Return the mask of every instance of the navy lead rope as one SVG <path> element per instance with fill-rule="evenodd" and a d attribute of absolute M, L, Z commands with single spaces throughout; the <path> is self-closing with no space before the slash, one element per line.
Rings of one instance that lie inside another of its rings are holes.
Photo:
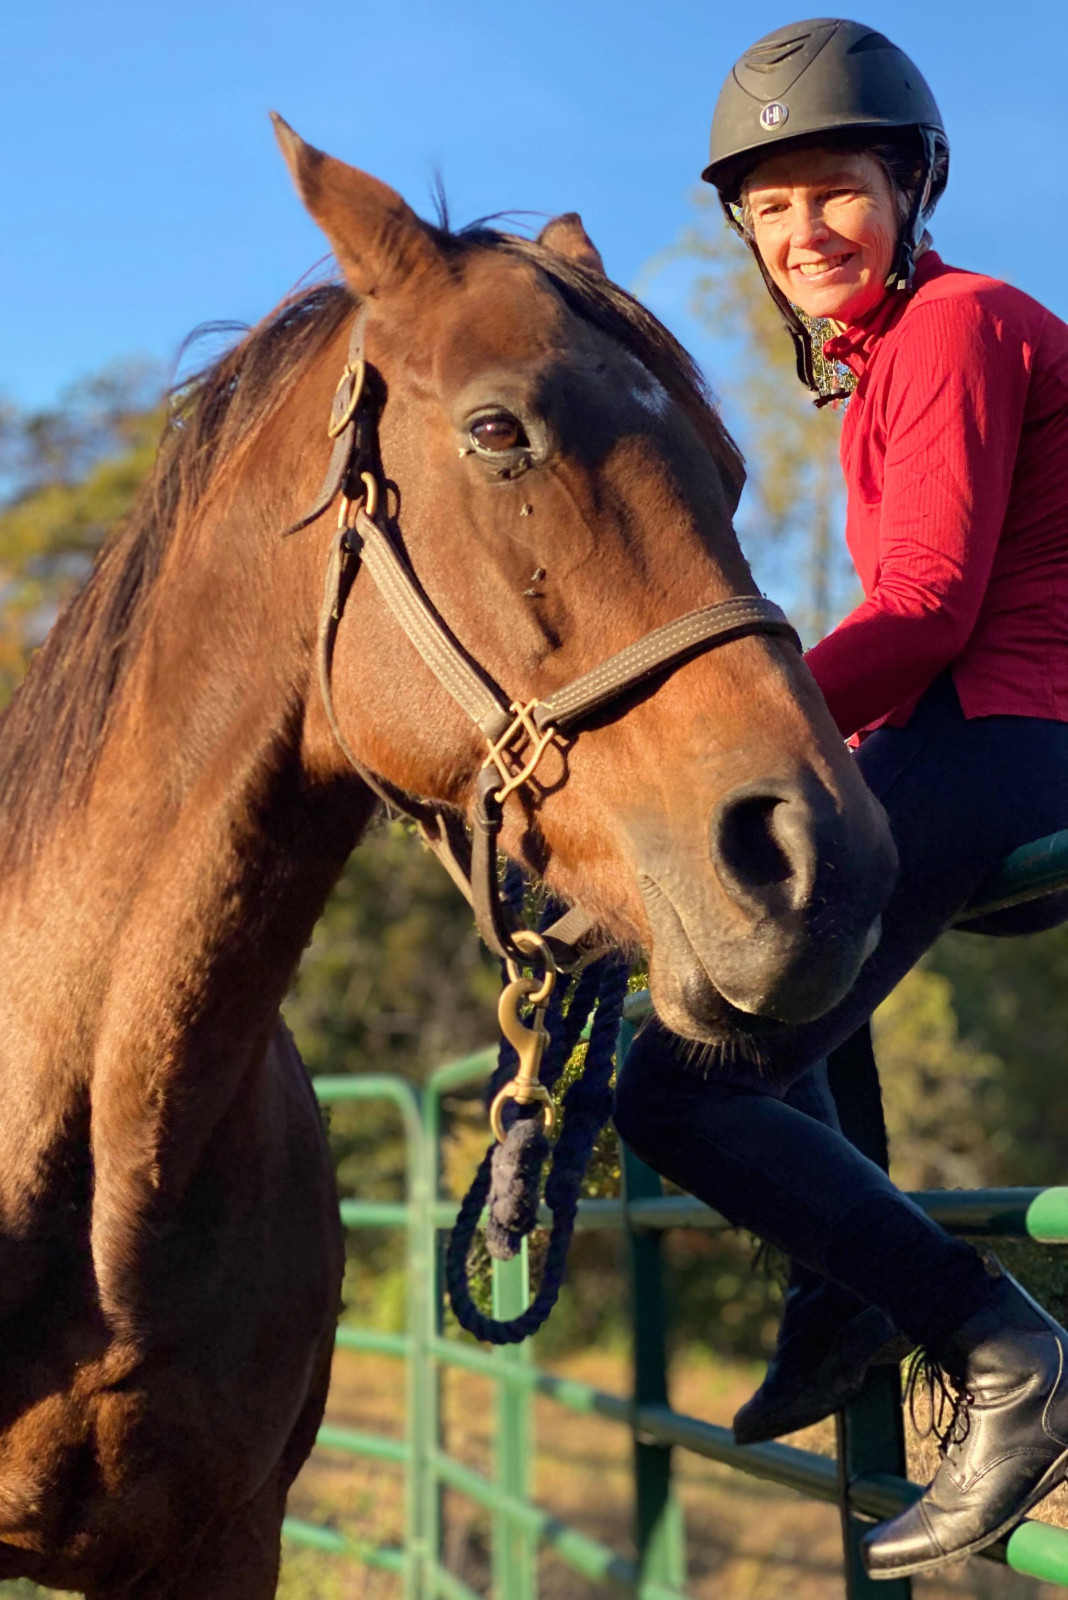
<path fill-rule="evenodd" d="M 563 1103 L 563 1129 L 557 1141 L 544 1196 L 554 1219 L 539 1289 L 526 1312 L 505 1321 L 486 1315 L 473 1302 L 466 1263 L 484 1206 L 490 1206 L 485 1238 L 490 1254 L 499 1261 L 513 1258 L 537 1222 L 541 1172 L 550 1148 L 537 1107 L 517 1108 L 504 1142 L 491 1144 L 461 1205 L 446 1253 L 445 1276 L 450 1301 L 460 1325 L 480 1340 L 499 1345 L 521 1342 L 542 1327 L 555 1306 L 564 1278 L 582 1180 L 597 1137 L 611 1114 L 615 1043 L 628 981 L 628 967 L 613 957 L 605 957 L 587 967 L 574 983 L 566 1013 L 560 988 L 555 993 L 545 1022 L 552 1039 L 541 1067 L 540 1080 L 551 1090 L 563 1071 L 595 1006 L 584 1070 L 567 1091 Z M 504 1040 L 488 1093 L 489 1100 L 515 1075 L 515 1054 Z M 514 903 L 522 894 L 521 877 L 508 873 L 505 896 Z"/>

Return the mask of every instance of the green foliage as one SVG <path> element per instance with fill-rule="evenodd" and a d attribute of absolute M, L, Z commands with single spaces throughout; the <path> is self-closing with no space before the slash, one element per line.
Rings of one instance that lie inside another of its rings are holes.
<path fill-rule="evenodd" d="M 311 1549 L 286 1547 L 283 1552 L 283 1560 L 275 1600 L 343 1600 L 351 1590 L 351 1579 L 346 1562 L 333 1555 Z"/>
<path fill-rule="evenodd" d="M 664 1248 L 673 1345 L 681 1349 L 700 1348 L 710 1354 L 750 1357 L 771 1354 L 777 1337 L 785 1277 L 785 1262 L 760 1248 L 759 1242 L 746 1232 L 680 1232 L 669 1234 Z"/>
<path fill-rule="evenodd" d="M 1005 1129 L 1006 1099 L 1003 1062 L 960 1036 L 950 981 L 927 961 L 911 971 L 875 1014 L 873 1030 L 893 1159 L 893 1177 L 903 1188 L 978 1187 L 996 1182 L 999 1163 L 1010 1139 Z"/>
<path fill-rule="evenodd" d="M 949 983 L 962 1037 L 977 1049 L 996 1058 L 1003 1097 L 998 1126 L 998 1147 L 989 1167 L 991 1181 L 999 1183 L 1052 1184 L 1068 1182 L 1068 1096 L 1064 1093 L 1066 1057 L 1068 1053 L 1068 925 L 1040 934 L 1014 938 L 995 938 L 960 932 L 947 935 L 932 952 L 931 965 Z"/>
<path fill-rule="evenodd" d="M 990 1242 L 989 1253 L 1027 1289 L 1063 1325 L 1068 1325 L 1068 1253 L 1063 1246 L 1044 1246 L 1027 1239 L 998 1239 Z"/>
<path fill-rule="evenodd" d="M 435 1067 L 483 1046 L 490 1035 L 499 984 L 496 966 L 480 945 L 466 902 L 408 825 L 397 822 L 378 824 L 351 859 L 315 931 L 286 1005 L 286 1017 L 312 1073 L 388 1071 L 419 1082 Z"/>
<path fill-rule="evenodd" d="M 5 602 L 0 638 L 0 703 L 5 702 L 22 677 L 29 653 L 41 643 L 59 608 L 82 586 L 106 533 L 128 513 L 137 491 L 151 469 L 163 418 L 156 379 L 149 370 L 130 366 L 112 369 L 66 393 L 55 409 L 21 415 L 9 407 L 0 417 L 0 476 L 6 488 L 0 513 L 0 582 Z"/>

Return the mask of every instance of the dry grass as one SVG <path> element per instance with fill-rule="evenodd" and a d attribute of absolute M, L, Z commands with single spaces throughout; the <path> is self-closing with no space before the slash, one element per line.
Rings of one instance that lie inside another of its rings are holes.
<path fill-rule="evenodd" d="M 700 1600 L 844 1600 L 838 1511 L 677 1451 L 676 1480 L 687 1526 L 688 1591 Z M 573 1414 L 543 1396 L 535 1400 L 534 1495 L 539 1504 L 581 1530 L 631 1556 L 630 1441 L 625 1429 L 603 1418 Z M 399 1544 L 403 1538 L 403 1487 L 399 1468 L 317 1450 L 296 1485 L 289 1506 L 295 1515 L 324 1518 L 371 1543 Z M 339 1352 L 329 1415 L 334 1422 L 400 1437 L 403 1425 L 403 1376 L 400 1362 Z M 399 1600 L 400 1580 L 391 1574 L 300 1550 L 286 1555 L 282 1600 Z M 489 1380 L 453 1371 L 446 1380 L 443 1410 L 448 1449 L 463 1463 L 486 1473 L 491 1469 L 494 1398 Z M 672 1402 L 681 1411 L 725 1424 L 759 1378 L 759 1368 L 694 1358 L 677 1366 Z M 975 1560 L 913 1583 L 916 1600 L 1053 1600 L 1064 1591 L 1031 1581 L 994 1564 Z M 445 1553 L 449 1567 L 479 1593 L 489 1592 L 490 1525 L 488 1515 L 451 1491 L 445 1499 Z M 607 1592 L 573 1573 L 552 1551 L 538 1555 L 538 1600 L 591 1600 Z M 620 1356 L 593 1351 L 558 1364 L 555 1370 L 614 1392 L 626 1391 L 626 1364 Z M 789 1441 L 830 1455 L 833 1450 L 833 1426 L 828 1422 Z M 1061 1489 L 1039 1514 L 1068 1526 L 1068 1497 Z M 933 1471 L 933 1447 L 913 1443 L 912 1477 Z"/>

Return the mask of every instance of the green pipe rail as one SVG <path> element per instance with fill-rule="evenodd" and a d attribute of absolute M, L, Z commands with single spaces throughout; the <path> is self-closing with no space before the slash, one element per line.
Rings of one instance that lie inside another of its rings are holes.
<path fill-rule="evenodd" d="M 492 1586 L 496 1600 L 537 1600 L 537 1547 L 549 1545 L 577 1572 L 612 1592 L 642 1600 L 687 1600 L 683 1521 L 672 1483 L 672 1452 L 681 1449 L 840 1507 L 847 1600 L 910 1600 L 909 1579 L 873 1582 L 863 1572 L 858 1543 L 872 1520 L 894 1515 L 922 1492 L 906 1480 L 900 1381 L 896 1368 L 874 1371 L 858 1401 L 838 1417 L 837 1461 L 777 1443 L 739 1447 L 730 1430 L 674 1411 L 669 1404 L 660 1242 L 668 1228 L 725 1228 L 723 1219 L 695 1199 L 663 1194 L 659 1176 L 623 1149 L 623 1196 L 617 1200 L 586 1200 L 579 1205 L 578 1228 L 619 1230 L 626 1244 L 631 1286 L 632 1376 L 629 1395 L 621 1396 L 538 1370 L 526 1345 L 489 1351 L 465 1335 L 445 1337 L 441 1239 L 456 1217 L 456 1203 L 441 1199 L 441 1141 L 444 1097 L 484 1081 L 495 1065 L 496 1050 L 488 1049 L 438 1069 L 422 1091 L 396 1077 L 381 1075 L 320 1077 L 314 1086 L 321 1103 L 386 1099 L 400 1111 L 406 1142 L 406 1199 L 399 1203 L 343 1198 L 340 1213 L 347 1228 L 404 1228 L 407 1242 L 406 1332 L 390 1333 L 341 1325 L 338 1347 L 398 1357 L 406 1363 L 405 1434 L 398 1440 L 324 1423 L 317 1440 L 322 1447 L 402 1465 L 405 1478 L 405 1542 L 401 1548 L 373 1546 L 326 1526 L 287 1516 L 283 1532 L 289 1541 L 399 1573 L 405 1600 L 480 1600 L 443 1562 L 442 1491 L 452 1488 L 491 1514 Z M 532 1400 L 537 1393 L 572 1411 L 614 1419 L 633 1436 L 635 1560 L 629 1559 L 537 1506 L 531 1498 Z M 1068 1186 L 970 1191 L 925 1191 L 913 1196 L 925 1210 L 955 1234 L 974 1237 L 1028 1237 L 1047 1244 L 1068 1244 Z M 495 1380 L 494 1474 L 489 1478 L 451 1458 L 443 1449 L 440 1382 L 447 1368 L 461 1368 Z M 973 917 L 1068 887 L 1067 831 L 1013 853 L 967 911 Z M 1068 1531 L 1028 1520 L 984 1555 L 1044 1582 L 1068 1587 Z M 526 1252 L 510 1263 L 493 1263 L 494 1313 L 513 1316 L 528 1303 Z M 618 1042 L 620 1061 L 649 1005 L 647 994 L 629 996 Z"/>

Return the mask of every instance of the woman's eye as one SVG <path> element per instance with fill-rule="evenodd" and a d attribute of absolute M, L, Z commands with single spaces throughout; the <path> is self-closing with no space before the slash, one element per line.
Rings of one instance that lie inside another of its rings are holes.
<path fill-rule="evenodd" d="M 471 426 L 470 433 L 473 442 L 479 449 L 490 452 L 502 452 L 516 449 L 529 443 L 519 421 L 512 414 L 502 412 L 477 419 Z"/>

